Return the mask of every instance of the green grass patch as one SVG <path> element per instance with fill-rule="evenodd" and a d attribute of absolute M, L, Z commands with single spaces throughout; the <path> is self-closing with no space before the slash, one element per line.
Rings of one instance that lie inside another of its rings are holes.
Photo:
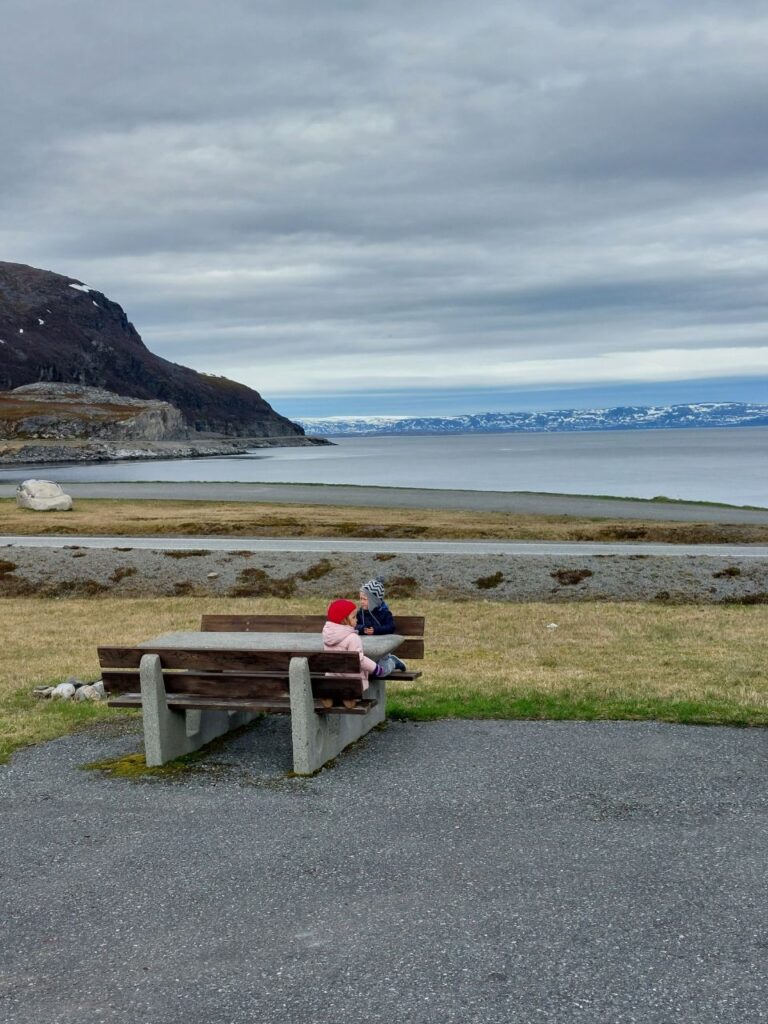
<path fill-rule="evenodd" d="M 651 721 L 695 725 L 768 726 L 768 707 L 750 707 L 718 701 L 631 700 L 577 697 L 566 694 L 543 695 L 534 693 L 523 695 L 500 694 L 491 696 L 469 693 L 453 695 L 414 692 L 406 693 L 388 694 L 387 706 L 388 716 L 393 719 L 417 721 L 433 721 L 443 719 L 551 720 L 605 721 L 612 720 Z"/>
<path fill-rule="evenodd" d="M 33 697 L 29 692 L 16 690 L 0 700 L 0 764 L 6 763 L 14 751 L 31 743 L 43 742 L 73 733 L 105 720 L 114 721 L 116 713 L 115 709 L 108 708 L 105 702 L 82 701 L 40 700 Z M 22 730 L 1 728 L 9 722 L 24 722 Z M 42 682 L 38 685 L 56 685 L 62 678 Z M 133 711 L 127 711 L 123 714 L 138 715 Z"/>

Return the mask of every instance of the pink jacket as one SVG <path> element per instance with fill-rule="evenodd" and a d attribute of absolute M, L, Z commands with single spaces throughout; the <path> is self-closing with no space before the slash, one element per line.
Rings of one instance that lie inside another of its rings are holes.
<path fill-rule="evenodd" d="M 364 689 L 368 687 L 368 675 L 376 669 L 376 662 L 364 655 L 362 641 L 360 637 L 351 626 L 326 621 L 322 631 L 324 647 L 325 651 L 335 651 L 358 652 Z"/>

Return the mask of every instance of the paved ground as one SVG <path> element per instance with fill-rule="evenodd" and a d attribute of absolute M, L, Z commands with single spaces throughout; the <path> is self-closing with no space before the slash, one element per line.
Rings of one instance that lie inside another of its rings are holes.
<path fill-rule="evenodd" d="M 639 555 L 646 557 L 693 556 L 768 559 L 768 545 L 710 544 L 683 544 L 513 541 L 427 541 L 392 539 L 361 540 L 357 539 L 248 538 L 182 537 L 146 537 L 114 536 L 95 537 L 68 535 L 57 537 L 0 535 L 0 546 L 28 548 L 84 548 L 101 549 L 126 548 L 161 551 L 165 550 L 178 551 L 206 549 L 212 551 L 251 551 L 255 553 L 309 553 L 315 555 L 350 553 L 374 555 L 381 552 L 400 554 L 449 555 L 504 555 L 520 557 Z"/>
<path fill-rule="evenodd" d="M 598 497 L 541 493 L 399 488 L 337 485 L 265 484 L 184 482 L 67 483 L 64 489 L 74 497 L 250 501 L 349 506 L 376 506 L 396 508 L 446 508 L 542 515 L 564 515 L 632 519 L 740 524 L 768 523 L 768 509 L 759 510 L 680 503 L 659 503 L 629 499 L 610 499 Z M 13 497 L 17 482 L 26 477 L 21 473 L 18 480 L 0 482 L 0 497 Z M 42 466 L 36 475 L 47 478 L 53 471 Z"/>
<path fill-rule="evenodd" d="M 246 1024 L 358 1024 L 376 1021 L 415 1024 L 624 1024 L 751 1024 L 766 1020 L 768 820 L 765 779 L 768 732 L 626 723 L 444 722 L 426 725 L 395 724 L 370 737 L 313 780 L 288 780 L 287 720 L 273 718 L 209 757 L 201 773 L 176 783 L 135 783 L 108 779 L 78 770 L 83 762 L 137 748 L 135 736 L 101 733 L 70 738 L 20 753 L 0 774 L 4 829 L 2 865 L 4 959 L 0 1011 L 13 1024 Z"/>

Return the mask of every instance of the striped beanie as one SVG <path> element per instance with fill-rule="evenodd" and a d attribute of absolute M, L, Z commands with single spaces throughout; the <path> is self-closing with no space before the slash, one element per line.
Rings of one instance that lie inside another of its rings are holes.
<path fill-rule="evenodd" d="M 368 597 L 369 607 L 372 610 L 378 607 L 384 600 L 384 580 L 380 577 L 375 577 L 361 585 L 360 592 L 365 592 Z"/>

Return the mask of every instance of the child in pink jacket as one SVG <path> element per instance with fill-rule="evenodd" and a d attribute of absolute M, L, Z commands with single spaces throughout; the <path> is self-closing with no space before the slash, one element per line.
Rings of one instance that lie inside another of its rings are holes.
<path fill-rule="evenodd" d="M 365 689 L 369 684 L 369 675 L 379 679 L 387 674 L 387 669 L 366 656 L 363 652 L 362 640 L 355 630 L 357 608 L 353 601 L 339 599 L 330 603 L 327 612 L 327 620 L 321 632 L 325 651 L 354 651 L 359 654 L 361 673 Z"/>

